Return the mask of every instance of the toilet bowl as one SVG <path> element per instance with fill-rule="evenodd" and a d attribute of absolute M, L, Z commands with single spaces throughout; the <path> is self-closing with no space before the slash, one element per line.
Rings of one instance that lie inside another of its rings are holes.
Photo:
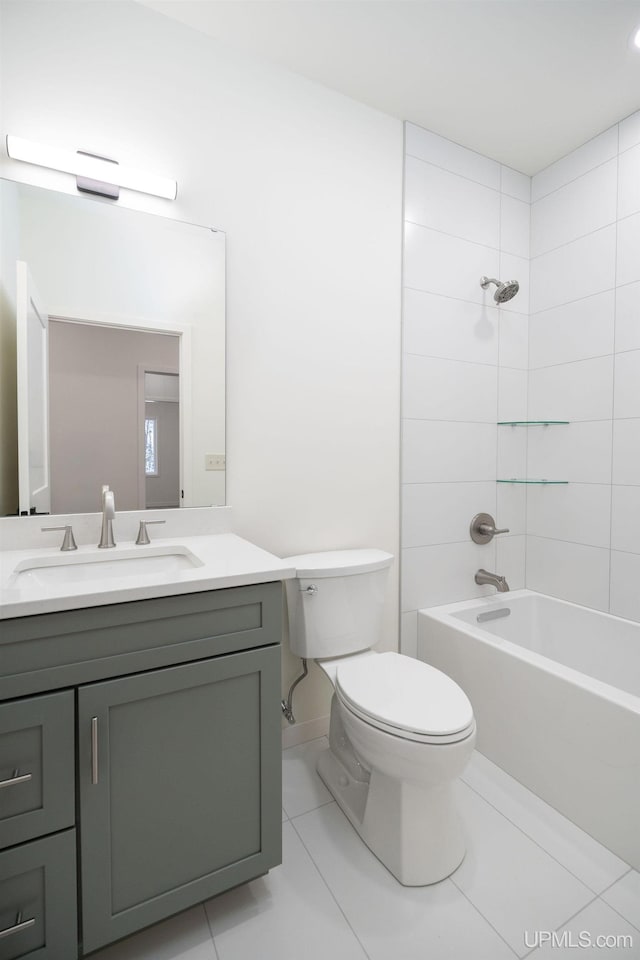
<path fill-rule="evenodd" d="M 286 562 L 297 569 L 298 578 L 287 582 L 291 648 L 299 656 L 315 659 L 334 687 L 331 708 L 329 748 L 319 756 L 317 766 L 321 778 L 363 840 L 391 872 L 405 885 L 426 885 L 443 879 L 454 871 L 464 857 L 465 845 L 453 798 L 453 783 L 465 766 L 475 745 L 475 722 L 470 702 L 459 686 L 439 670 L 417 660 L 392 652 L 376 653 L 370 649 L 380 638 L 384 583 L 393 556 L 377 550 L 353 550 L 289 557 Z"/>

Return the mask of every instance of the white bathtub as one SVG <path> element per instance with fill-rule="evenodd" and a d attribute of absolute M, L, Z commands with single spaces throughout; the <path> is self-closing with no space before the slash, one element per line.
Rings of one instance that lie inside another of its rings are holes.
<path fill-rule="evenodd" d="M 418 657 L 453 677 L 471 698 L 477 723 L 477 749 L 630 864 L 640 870 L 640 624 L 525 590 L 418 611 Z"/>

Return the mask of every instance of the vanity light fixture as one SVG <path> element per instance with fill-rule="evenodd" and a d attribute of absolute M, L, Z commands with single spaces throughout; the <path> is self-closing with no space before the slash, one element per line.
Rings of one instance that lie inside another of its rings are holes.
<path fill-rule="evenodd" d="M 635 29 L 632 35 L 631 42 L 632 47 L 636 49 L 636 50 L 640 49 L 640 27 Z"/>
<path fill-rule="evenodd" d="M 8 134 L 6 138 L 7 154 L 14 159 L 75 175 L 78 190 L 92 193 L 118 200 L 120 187 L 172 200 L 177 196 L 177 182 L 126 166 L 120 165 L 117 161 L 80 151 L 74 151 L 41 144 Z"/>

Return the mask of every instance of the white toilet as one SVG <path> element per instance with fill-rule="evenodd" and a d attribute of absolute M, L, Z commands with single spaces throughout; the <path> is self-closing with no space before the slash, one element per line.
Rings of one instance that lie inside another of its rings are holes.
<path fill-rule="evenodd" d="M 297 579 L 286 581 L 291 649 L 298 657 L 316 660 L 334 685 L 331 709 L 329 748 L 321 754 L 316 765 L 321 778 L 366 844 L 403 885 L 423 885 L 438 882 L 452 873 L 464 858 L 465 847 L 453 797 L 453 782 L 465 767 L 475 744 L 475 723 L 470 701 L 456 683 L 440 671 L 420 661 L 393 652 L 375 653 L 371 649 L 381 638 L 381 619 L 387 571 L 394 558 L 381 550 L 361 549 L 316 553 L 287 558 L 287 564 L 297 569 Z"/>

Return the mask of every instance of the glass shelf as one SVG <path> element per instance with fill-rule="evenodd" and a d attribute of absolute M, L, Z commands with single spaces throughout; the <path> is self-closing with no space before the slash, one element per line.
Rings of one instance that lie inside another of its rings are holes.
<path fill-rule="evenodd" d="M 510 478 L 506 479 L 497 479 L 496 483 L 526 484 L 549 485 L 567 485 L 570 481 L 562 480 L 536 479 L 525 479 Z"/>
<path fill-rule="evenodd" d="M 525 426 L 540 426 L 563 425 L 567 425 L 571 422 L 562 420 L 509 420 L 507 421 L 498 421 L 498 425 Z"/>

